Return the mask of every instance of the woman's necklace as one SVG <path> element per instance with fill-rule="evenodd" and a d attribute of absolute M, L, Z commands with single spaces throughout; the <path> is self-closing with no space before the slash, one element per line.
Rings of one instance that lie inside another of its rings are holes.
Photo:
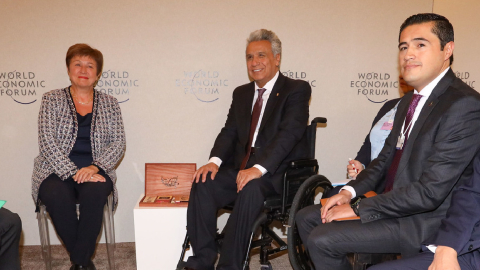
<path fill-rule="evenodd" d="M 77 97 L 77 96 L 74 92 L 72 88 L 71 91 L 70 90 L 72 96 L 75 101 L 82 105 L 86 105 L 90 104 L 93 100 L 93 93 L 92 91 L 92 96 L 85 102 L 80 101 Z"/>

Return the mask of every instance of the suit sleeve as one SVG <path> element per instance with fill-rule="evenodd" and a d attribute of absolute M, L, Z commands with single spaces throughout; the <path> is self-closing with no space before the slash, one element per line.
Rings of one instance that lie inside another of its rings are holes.
<path fill-rule="evenodd" d="M 434 210 L 442 203 L 454 187 L 458 180 L 477 152 L 479 148 L 478 138 L 480 137 L 480 105 L 475 96 L 465 96 L 454 102 L 443 114 L 437 129 L 430 132 L 436 134 L 423 134 L 423 136 L 429 136 L 432 141 L 427 147 L 433 147 L 432 154 L 422 162 L 422 173 L 419 179 L 406 186 L 396 188 L 390 192 L 362 200 L 359 211 L 362 222 L 372 221 L 387 218 L 396 218 Z M 388 139 L 392 143 L 392 138 Z"/>
<path fill-rule="evenodd" d="M 446 246 L 450 247 L 456 250 L 459 255 L 471 239 L 474 231 L 480 224 L 480 154 L 477 154 L 474 163 L 474 172 L 473 176 L 462 184 L 453 194 L 451 204 L 444 219 L 443 219 L 439 230 L 432 239 L 425 243 L 427 245 L 432 244 Z M 472 239 L 477 241 L 480 239 Z"/>
<path fill-rule="evenodd" d="M 238 139 L 237 126 L 235 112 L 235 97 L 237 93 L 238 87 L 233 93 L 232 103 L 231 104 L 224 127 L 221 130 L 216 139 L 213 147 L 210 154 L 210 158 L 213 157 L 218 157 L 224 162 L 229 159 L 232 154 L 235 148 L 235 144 Z"/>
<path fill-rule="evenodd" d="M 371 160 L 371 150 L 370 133 L 368 133 L 364 140 L 363 144 L 358 152 L 356 158 L 355 156 L 355 160 L 357 160 L 361 163 L 366 167 L 370 164 Z"/>
<path fill-rule="evenodd" d="M 269 144 L 265 146 L 265 150 L 262 155 L 257 155 L 257 163 L 266 169 L 269 173 L 274 174 L 278 168 L 295 146 L 303 137 L 308 122 L 309 112 L 309 102 L 311 94 L 311 87 L 307 82 L 297 81 L 296 87 L 290 94 L 286 101 L 282 111 L 282 119 L 279 126 L 279 130 L 273 140 Z"/>

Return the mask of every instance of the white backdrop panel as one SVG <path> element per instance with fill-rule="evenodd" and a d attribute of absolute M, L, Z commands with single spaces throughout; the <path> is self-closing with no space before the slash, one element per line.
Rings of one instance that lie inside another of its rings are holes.
<path fill-rule="evenodd" d="M 323 116 L 328 118 L 327 128 L 319 129 L 316 152 L 321 172 L 335 183 L 344 179 L 347 159 L 355 156 L 382 101 L 398 97 L 397 41 L 400 24 L 410 15 L 434 10 L 451 17 L 455 27 L 457 44 L 455 66 L 461 72 L 469 72 L 471 80 L 479 76 L 474 66 L 480 56 L 473 47 L 479 36 L 471 32 L 479 19 L 474 14 L 480 9 L 476 1 L 417 0 L 387 1 L 378 0 L 304 1 L 217 1 L 213 0 L 147 1 L 107 0 L 61 1 L 3 0 L 0 12 L 0 59 L 0 139 L 1 159 L 0 198 L 8 201 L 6 207 L 20 214 L 23 221 L 23 244 L 30 245 L 39 243 L 34 207 L 30 194 L 30 180 L 34 157 L 38 154 L 37 137 L 37 117 L 41 95 L 47 91 L 69 85 L 64 59 L 67 48 L 74 43 L 85 42 L 101 50 L 105 58 L 104 73 L 98 88 L 111 93 L 120 100 L 127 136 L 127 152 L 118 169 L 120 199 L 115 218 L 117 242 L 134 242 L 133 206 L 144 188 L 144 163 L 149 162 L 195 162 L 200 166 L 205 163 L 214 140 L 225 120 L 233 89 L 237 86 L 248 82 L 244 55 L 246 38 L 251 31 L 261 28 L 274 30 L 283 42 L 282 72 L 289 76 L 307 80 L 312 84 L 311 117 Z M 8 79 L 9 72 L 13 72 L 14 78 Z M 20 91 L 6 93 L 8 89 Z"/>

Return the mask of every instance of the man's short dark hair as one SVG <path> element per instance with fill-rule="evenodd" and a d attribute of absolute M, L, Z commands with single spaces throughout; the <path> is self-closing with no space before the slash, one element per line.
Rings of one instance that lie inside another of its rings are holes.
<path fill-rule="evenodd" d="M 431 13 L 423 13 L 419 14 L 413 15 L 406 19 L 400 28 L 399 37 L 400 42 L 400 36 L 403 30 L 410 25 L 426 23 L 430 22 L 434 22 L 434 26 L 432 28 L 432 32 L 439 38 L 442 52 L 447 43 L 454 40 L 454 30 L 452 25 L 446 17 L 437 14 Z M 453 62 L 453 52 L 450 58 L 450 66 Z"/>

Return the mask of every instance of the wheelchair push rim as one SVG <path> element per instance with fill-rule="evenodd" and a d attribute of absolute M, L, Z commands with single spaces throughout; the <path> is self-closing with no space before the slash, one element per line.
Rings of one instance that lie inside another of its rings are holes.
<path fill-rule="evenodd" d="M 297 212 L 307 206 L 314 204 L 315 197 L 317 188 L 323 188 L 322 194 L 326 194 L 332 187 L 330 181 L 322 175 L 315 175 L 310 177 L 301 185 L 294 198 L 290 210 L 288 224 L 289 225 L 287 233 L 288 245 L 288 253 L 290 261 L 294 270 L 311 270 L 311 268 L 308 255 L 299 236 L 295 220 Z"/>

